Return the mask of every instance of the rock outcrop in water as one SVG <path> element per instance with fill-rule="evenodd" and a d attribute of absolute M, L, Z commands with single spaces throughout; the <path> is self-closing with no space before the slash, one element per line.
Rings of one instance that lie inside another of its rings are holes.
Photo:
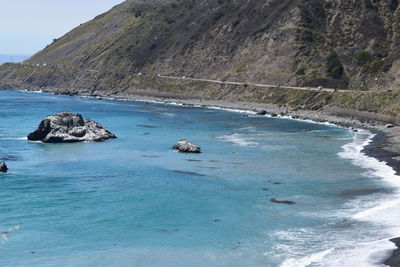
<path fill-rule="evenodd" d="M 100 142 L 117 137 L 98 123 L 90 120 L 83 121 L 82 115 L 68 112 L 62 112 L 60 113 L 46 117 L 39 125 L 38 129 L 28 135 L 28 140 L 33 141 L 40 141 L 46 143 L 68 143 L 88 141 L 93 142 Z"/>
<path fill-rule="evenodd" d="M 201 148 L 199 147 L 195 144 L 190 142 L 191 141 L 186 140 L 182 140 L 177 143 L 177 144 L 173 146 L 173 149 L 177 150 L 182 153 L 201 153 Z"/>
<path fill-rule="evenodd" d="M 0 162 L 0 173 L 4 173 L 8 171 L 8 167 L 7 166 L 4 162 Z"/>

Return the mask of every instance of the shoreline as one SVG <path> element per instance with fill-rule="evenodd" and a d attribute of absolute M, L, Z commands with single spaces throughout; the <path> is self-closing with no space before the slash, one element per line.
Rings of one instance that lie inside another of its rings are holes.
<path fill-rule="evenodd" d="M 21 91 L 67 95 L 81 97 L 88 97 L 109 100 L 132 101 L 150 102 L 195 107 L 217 108 L 241 112 L 250 112 L 254 114 L 261 111 L 265 112 L 265 116 L 306 121 L 310 121 L 318 123 L 329 123 L 355 131 L 359 129 L 365 129 L 370 131 L 374 136 L 369 144 L 363 148 L 361 152 L 382 162 L 384 162 L 395 171 L 396 175 L 400 175 L 400 127 L 388 128 L 384 125 L 388 122 L 376 121 L 371 121 L 370 118 L 358 118 L 359 112 L 354 111 L 355 115 L 350 117 L 334 115 L 330 112 L 325 110 L 319 111 L 295 110 L 288 109 L 287 107 L 271 104 L 247 102 L 241 102 L 233 100 L 213 100 L 201 98 L 190 98 L 174 97 L 161 94 L 159 96 L 135 94 L 113 95 L 102 95 L 72 94 L 48 91 L 39 91 L 23 90 Z M 385 259 L 382 263 L 392 267 L 400 266 L 400 237 L 389 239 L 398 247 L 391 254 L 389 258 Z"/>

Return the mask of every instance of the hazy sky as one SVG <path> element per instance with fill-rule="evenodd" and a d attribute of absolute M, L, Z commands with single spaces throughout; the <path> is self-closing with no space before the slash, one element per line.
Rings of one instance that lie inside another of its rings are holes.
<path fill-rule="evenodd" d="M 0 54 L 32 54 L 42 49 L 54 39 L 60 37 L 73 28 L 83 23 L 108 10 L 117 4 L 121 3 L 125 0 L 0 0 Z"/>

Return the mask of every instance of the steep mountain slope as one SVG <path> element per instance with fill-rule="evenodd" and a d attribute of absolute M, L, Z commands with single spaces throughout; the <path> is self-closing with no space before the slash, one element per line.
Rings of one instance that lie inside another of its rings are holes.
<path fill-rule="evenodd" d="M 336 87 L 358 89 L 398 89 L 399 79 L 400 35 L 400 10 L 397 0 L 378 1 L 374 0 L 270 0 L 266 1 L 250 0 L 239 1 L 225 0 L 190 0 L 138 1 L 130 0 L 116 7 L 110 11 L 75 29 L 33 57 L 30 63 L 49 63 L 61 66 L 70 66 L 117 72 L 144 72 L 247 81 L 266 83 Z"/>

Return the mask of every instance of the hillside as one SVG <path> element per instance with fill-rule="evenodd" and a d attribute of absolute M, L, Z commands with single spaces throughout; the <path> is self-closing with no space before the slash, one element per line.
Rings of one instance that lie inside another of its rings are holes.
<path fill-rule="evenodd" d="M 245 80 L 270 83 L 318 85 L 325 82 L 328 87 L 344 87 L 368 89 L 377 88 L 386 81 L 375 82 L 376 76 L 382 80 L 389 79 L 399 74 L 400 44 L 400 11 L 396 0 L 388 1 L 353 0 L 349 1 L 292 0 L 256 1 L 173 0 L 175 1 L 128 1 L 121 5 L 70 32 L 30 59 L 32 63 L 50 63 L 60 65 L 71 65 L 102 70 L 153 72 L 157 73 L 238 80 Z"/>
<path fill-rule="evenodd" d="M 398 0 L 264 0 L 129 0 L 71 31 L 28 60 L 28 66 L 3 66 L 0 70 L 0 83 L 9 85 L 17 81 L 18 86 L 52 88 L 61 88 L 66 91 L 95 92 L 105 94 L 153 89 L 163 91 L 159 84 L 163 84 L 167 91 L 185 95 L 192 94 L 210 97 L 231 92 L 224 88 L 209 88 L 204 92 L 184 88 L 175 80 L 171 86 L 164 81 L 157 81 L 156 74 L 256 83 L 335 88 L 354 90 L 400 91 L 400 9 Z M 135 76 L 138 72 L 146 74 L 147 78 Z M 392 108 L 388 108 L 392 114 L 398 113 Z M 383 111 L 380 107 L 370 111 Z"/>

